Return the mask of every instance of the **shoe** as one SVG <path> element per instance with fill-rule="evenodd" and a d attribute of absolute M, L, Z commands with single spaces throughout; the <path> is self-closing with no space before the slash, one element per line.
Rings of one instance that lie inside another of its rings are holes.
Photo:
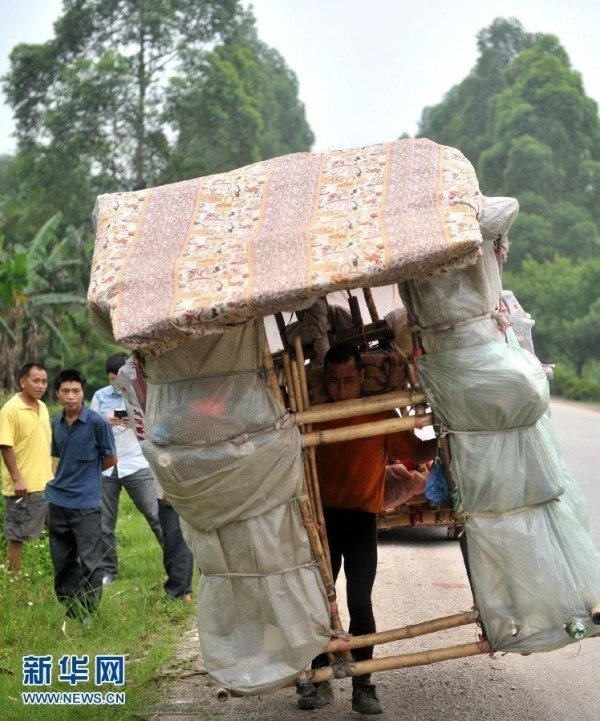
<path fill-rule="evenodd" d="M 333 702 L 334 698 L 333 688 L 330 681 L 320 682 L 322 683 L 307 684 L 297 702 L 297 708 L 301 710 L 315 710 Z"/>
<path fill-rule="evenodd" d="M 109 575 L 104 575 L 102 580 L 103 586 L 110 585 L 114 583 L 116 579 L 116 577 Z"/>
<path fill-rule="evenodd" d="M 376 687 L 372 684 L 363 684 L 353 688 L 352 695 L 352 707 L 353 711 L 366 715 L 382 714 L 383 710 L 382 706 L 378 699 L 375 691 Z"/>
<path fill-rule="evenodd" d="M 182 601 L 187 604 L 192 603 L 192 597 L 190 593 L 187 593 L 182 596 Z"/>

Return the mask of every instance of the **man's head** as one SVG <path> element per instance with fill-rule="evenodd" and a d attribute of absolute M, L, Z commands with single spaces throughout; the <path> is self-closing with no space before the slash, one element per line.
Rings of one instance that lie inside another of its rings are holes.
<path fill-rule="evenodd" d="M 119 352 L 121 353 L 116 353 L 108 357 L 105 364 L 105 371 L 107 374 L 110 384 L 115 379 L 117 374 L 121 367 L 125 364 L 127 357 L 125 353 Z"/>
<path fill-rule="evenodd" d="M 58 374 L 54 382 L 54 388 L 58 400 L 67 412 L 77 412 L 83 404 L 86 380 L 82 373 L 73 369 L 67 369 Z"/>
<path fill-rule="evenodd" d="M 48 381 L 46 369 L 40 363 L 28 363 L 21 368 L 19 375 L 19 384 L 21 391 L 28 401 L 37 401 L 42 397 L 46 390 L 48 385 Z"/>
<path fill-rule="evenodd" d="M 330 397 L 333 401 L 349 400 L 359 398 L 364 378 L 364 371 L 360 352 L 357 347 L 346 343 L 342 343 L 331 347 L 327 352 L 324 359 L 326 389 Z"/>

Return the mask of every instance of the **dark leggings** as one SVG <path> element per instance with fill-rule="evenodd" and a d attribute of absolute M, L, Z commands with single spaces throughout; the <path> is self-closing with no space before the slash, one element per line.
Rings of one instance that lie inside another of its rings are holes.
<path fill-rule="evenodd" d="M 374 633 L 376 628 L 372 607 L 371 596 L 376 573 L 377 561 L 377 537 L 376 514 L 356 510 L 340 509 L 325 507 L 324 512 L 331 557 L 334 579 L 337 580 L 343 558 L 347 585 L 347 601 L 350 618 L 349 633 L 355 636 Z M 356 662 L 373 658 L 373 645 L 365 648 L 353 649 L 352 654 Z M 322 654 L 313 661 L 313 667 L 328 665 L 327 655 Z"/>

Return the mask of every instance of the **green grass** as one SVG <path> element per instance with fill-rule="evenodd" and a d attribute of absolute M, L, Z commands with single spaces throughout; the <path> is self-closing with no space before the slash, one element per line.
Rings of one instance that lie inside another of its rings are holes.
<path fill-rule="evenodd" d="M 162 586 L 165 576 L 161 561 L 161 552 L 144 518 L 135 508 L 126 494 L 122 493 L 117 534 L 119 547 L 120 577 L 112 586 L 105 587 L 97 618 L 90 628 L 83 627 L 77 620 L 67 620 L 65 627 L 64 609 L 56 600 L 53 589 L 53 573 L 46 531 L 40 539 L 25 544 L 23 569 L 17 578 L 8 573 L 5 566 L 5 539 L 0 535 L 0 679 L 1 717 L 7 721 L 30 719 L 47 721 L 60 719 L 95 720 L 114 719 L 123 720 L 148 718 L 158 699 L 160 667 L 172 656 L 178 637 L 190 627 L 195 605 L 165 600 Z M 127 702 L 122 706 L 25 706 L 20 693 L 30 691 L 124 691 Z M 94 686 L 94 657 L 98 654 L 125 654 L 125 685 L 119 688 L 110 685 Z M 53 677 L 51 685 L 41 688 L 22 685 L 22 659 L 24 655 L 53 655 Z M 58 660 L 64 654 L 89 655 L 90 681 L 73 685 L 57 682 Z"/>

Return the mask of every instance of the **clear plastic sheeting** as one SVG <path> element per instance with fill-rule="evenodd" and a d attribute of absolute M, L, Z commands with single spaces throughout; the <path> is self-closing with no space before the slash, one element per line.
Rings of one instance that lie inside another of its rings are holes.
<path fill-rule="evenodd" d="M 453 430 L 505 430 L 534 424 L 548 408 L 549 390 L 545 373 L 538 359 L 529 352 L 501 341 L 483 345 L 442 351 L 422 356 L 419 360 L 419 374 L 427 388 L 428 400 L 435 406 L 437 415 Z"/>
<path fill-rule="evenodd" d="M 549 501 L 564 492 L 563 476 L 559 454 L 544 426 L 540 422 L 533 427 L 494 434 L 450 434 L 450 447 L 452 455 L 451 472 L 460 489 L 462 510 L 466 512 L 487 512 L 500 513 Z"/>
<path fill-rule="evenodd" d="M 412 317 L 422 332 L 423 346 L 426 352 L 471 346 L 502 340 L 504 336 L 501 328 L 491 314 L 497 310 L 501 286 L 493 242 L 487 241 L 482 245 L 482 256 L 476 264 L 463 271 L 449 272 L 419 281 L 408 281 L 400 285 L 403 304 L 412 311 Z M 438 327 L 461 323 L 450 330 L 440 331 Z"/>
<path fill-rule="evenodd" d="M 186 532 L 186 538 L 202 571 L 199 593 L 199 636 L 208 670 L 222 684 L 243 693 L 267 691 L 281 685 L 284 680 L 294 678 L 327 642 L 329 627 L 328 617 L 316 570 L 312 564 L 309 545 L 296 503 L 292 501 L 240 523 L 230 523 L 210 533 Z M 280 569 L 296 569 L 283 574 Z"/>
<path fill-rule="evenodd" d="M 511 515 L 496 517 L 471 517 L 466 524 L 470 565 L 475 591 L 475 600 L 483 618 L 487 635 L 496 650 L 527 653 L 554 650 L 572 641 L 564 626 L 574 620 L 584 623 L 588 634 L 597 633 L 600 629 L 591 622 L 590 611 L 600 598 L 600 556 L 567 503 L 561 499 Z"/>
<path fill-rule="evenodd" d="M 600 631 L 591 621 L 590 610 L 600 603 L 600 557 L 587 532 L 587 512 L 584 501 L 563 460 L 548 414 L 548 386 L 544 370 L 533 354 L 518 345 L 528 339 L 516 337 L 501 301 L 501 284 L 498 261 L 507 247 L 506 234 L 519 206 L 510 199 L 487 199 L 482 225 L 482 257 L 475 266 L 423 280 L 407 281 L 401 285 L 401 294 L 413 325 L 420 329 L 426 355 L 418 359 L 421 384 L 450 444 L 452 478 L 458 489 L 458 511 L 464 512 L 469 561 L 474 592 L 490 645 L 497 651 L 535 652 L 553 650 L 575 640 L 566 632 L 570 622 L 580 622 L 588 634 Z M 527 320 L 528 331 L 533 323 L 524 312 L 518 317 Z M 505 295 L 505 303 L 516 300 Z"/>
<path fill-rule="evenodd" d="M 221 684 L 243 695 L 277 689 L 298 675 L 329 641 L 329 612 L 323 585 L 315 564 L 298 505 L 303 496 L 303 471 L 299 430 L 290 422 L 280 401 L 274 397 L 266 377 L 262 359 L 265 337 L 263 325 L 251 322 L 227 334 L 190 341 L 160 356 L 146 358 L 148 389 L 146 409 L 146 440 L 141 445 L 156 477 L 182 519 L 184 533 L 201 573 L 199 584 L 199 637 L 208 672 Z"/>

